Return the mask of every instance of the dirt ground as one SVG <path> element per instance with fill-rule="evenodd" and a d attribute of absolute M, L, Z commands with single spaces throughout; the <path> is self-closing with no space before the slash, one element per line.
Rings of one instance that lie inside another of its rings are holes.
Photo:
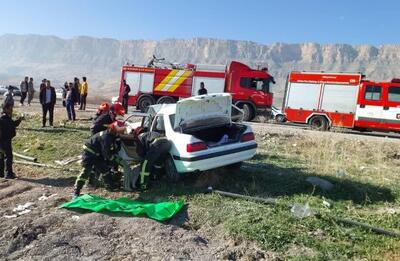
<path fill-rule="evenodd" d="M 266 254 L 250 244 L 243 242 L 239 244 L 233 241 L 211 238 L 194 231 L 183 228 L 177 224 L 186 215 L 184 210 L 179 216 L 167 223 L 161 223 L 146 218 L 122 217 L 93 213 L 80 213 L 58 208 L 60 204 L 70 200 L 71 187 L 63 187 L 62 182 L 57 186 L 43 185 L 47 183 L 45 178 L 30 179 L 22 177 L 18 180 L 1 180 L 0 187 L 0 201 L 2 206 L 0 210 L 1 222 L 0 259 L 7 260 L 146 260 L 189 260 L 240 259 L 254 260 L 266 257 Z M 16 217 L 13 208 L 29 202 L 34 204 L 29 208 L 30 212 Z"/>

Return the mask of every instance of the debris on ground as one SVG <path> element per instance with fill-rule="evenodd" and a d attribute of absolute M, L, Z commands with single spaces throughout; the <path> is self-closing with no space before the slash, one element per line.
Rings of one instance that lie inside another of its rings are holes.
<path fill-rule="evenodd" d="M 31 207 L 35 205 L 36 204 L 32 202 L 28 202 L 22 205 L 19 205 L 13 209 L 13 212 L 20 212 L 30 208 Z"/>
<path fill-rule="evenodd" d="M 307 204 L 309 203 L 303 204 L 296 203 L 292 206 L 291 210 L 291 214 L 292 212 L 294 216 L 298 218 L 303 218 L 311 216 L 314 214 L 309 205 Z"/>
<path fill-rule="evenodd" d="M 81 160 L 82 156 L 81 155 L 77 155 L 77 156 L 72 157 L 62 160 L 55 160 L 54 162 L 59 165 L 64 166 L 70 164 L 74 162 L 79 162 L 77 161 Z"/>
<path fill-rule="evenodd" d="M 330 190 L 335 186 L 330 182 L 321 178 L 315 177 L 308 177 L 306 180 L 306 181 L 314 186 L 321 188 L 323 190 L 328 191 Z"/>
<path fill-rule="evenodd" d="M 42 196 L 38 198 L 39 201 L 43 201 L 48 199 L 57 195 L 58 194 L 52 194 L 48 196 L 45 194 L 42 195 Z"/>

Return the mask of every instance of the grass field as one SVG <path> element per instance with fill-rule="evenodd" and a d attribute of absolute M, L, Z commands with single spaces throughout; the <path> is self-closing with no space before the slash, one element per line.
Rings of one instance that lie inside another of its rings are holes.
<path fill-rule="evenodd" d="M 358 228 L 335 223 L 332 217 L 346 217 L 390 230 L 400 231 L 400 142 L 364 140 L 332 135 L 300 135 L 270 134 L 257 135 L 259 146 L 258 152 L 254 159 L 244 164 L 239 171 L 218 170 L 206 173 L 187 176 L 184 181 L 176 185 L 172 185 L 163 180 L 154 183 L 149 191 L 141 193 L 132 193 L 131 196 L 154 201 L 184 197 L 188 204 L 186 220 L 183 224 L 184 228 L 204 231 L 208 235 L 238 241 L 246 240 L 254 242 L 273 257 L 287 259 L 344 260 L 348 259 L 391 260 L 400 260 L 400 240 L 380 235 Z M 52 129 L 40 129 L 40 118 L 32 116 L 22 123 L 14 142 L 14 150 L 29 155 L 36 155 L 40 162 L 49 163 L 79 154 L 83 143 L 89 135 L 88 123 L 83 122 L 65 125 Z M 202 193 L 209 184 L 221 190 L 262 197 L 277 197 L 279 205 L 267 205 L 241 200 L 228 199 L 214 194 Z M 294 216 L 287 206 L 295 203 L 308 204 L 313 210 L 321 213 L 322 218 L 310 217 L 300 219 Z M 78 174 L 73 171 L 46 170 L 35 167 L 32 175 L 45 175 L 57 178 L 70 177 Z M 304 180 L 311 176 L 323 178 L 334 184 L 334 189 L 325 191 L 308 183 Z M 23 171 L 28 168 L 20 165 L 17 170 Z"/>

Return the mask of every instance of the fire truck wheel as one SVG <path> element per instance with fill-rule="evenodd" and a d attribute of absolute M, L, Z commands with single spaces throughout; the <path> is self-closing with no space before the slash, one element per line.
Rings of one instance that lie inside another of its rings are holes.
<path fill-rule="evenodd" d="M 328 123 L 327 119 L 323 116 L 314 116 L 310 121 L 309 123 L 312 129 L 317 130 L 324 131 L 328 129 Z"/>
<path fill-rule="evenodd" d="M 244 121 L 250 121 L 254 118 L 254 114 L 253 110 L 249 104 L 243 104 L 242 109 L 244 113 L 243 118 Z"/>
<path fill-rule="evenodd" d="M 157 102 L 157 104 L 171 104 L 175 103 L 175 102 L 174 98 L 168 96 L 164 96 L 160 98 L 159 98 Z"/>
<path fill-rule="evenodd" d="M 170 156 L 166 159 L 165 166 L 165 173 L 167 178 L 170 182 L 175 183 L 179 182 L 181 180 L 182 174 L 178 172 L 175 165 L 173 160 L 171 156 Z"/>
<path fill-rule="evenodd" d="M 281 123 L 286 122 L 286 117 L 284 115 L 280 114 L 276 116 L 275 119 L 277 122 Z"/>
<path fill-rule="evenodd" d="M 142 112 L 146 112 L 147 108 L 150 106 L 155 104 L 155 101 L 153 97 L 149 96 L 141 96 L 143 97 L 139 98 L 138 105 L 138 109 Z"/>

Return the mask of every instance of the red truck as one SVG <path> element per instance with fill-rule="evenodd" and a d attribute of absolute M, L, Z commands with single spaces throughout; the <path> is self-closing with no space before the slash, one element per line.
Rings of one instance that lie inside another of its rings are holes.
<path fill-rule="evenodd" d="M 249 121 L 253 119 L 259 112 L 269 112 L 272 104 L 273 95 L 270 90 L 270 82 L 274 82 L 273 77 L 269 75 L 267 69 L 255 70 L 237 61 L 233 61 L 227 66 L 192 64 L 181 65 L 161 63 L 158 67 L 153 61 L 155 58 L 146 66 L 122 66 L 122 72 L 119 96 L 118 100 L 121 101 L 124 91 L 124 86 L 123 79 L 130 86 L 131 90 L 128 100 L 128 104 L 142 111 L 146 110 L 148 106 L 155 104 L 170 103 L 175 103 L 181 98 L 185 98 L 197 95 L 201 83 L 203 83 L 209 94 L 226 92 L 231 94 L 233 103 L 244 111 L 244 120 Z"/>
<path fill-rule="evenodd" d="M 308 124 L 315 129 L 326 130 L 332 127 L 341 127 L 359 130 L 395 131 L 396 132 L 400 131 L 400 80 L 394 79 L 389 82 L 377 82 L 364 80 L 364 76 L 360 73 L 336 73 L 314 72 L 291 72 L 288 77 L 283 104 L 283 109 L 286 115 L 288 121 L 292 122 Z"/>

